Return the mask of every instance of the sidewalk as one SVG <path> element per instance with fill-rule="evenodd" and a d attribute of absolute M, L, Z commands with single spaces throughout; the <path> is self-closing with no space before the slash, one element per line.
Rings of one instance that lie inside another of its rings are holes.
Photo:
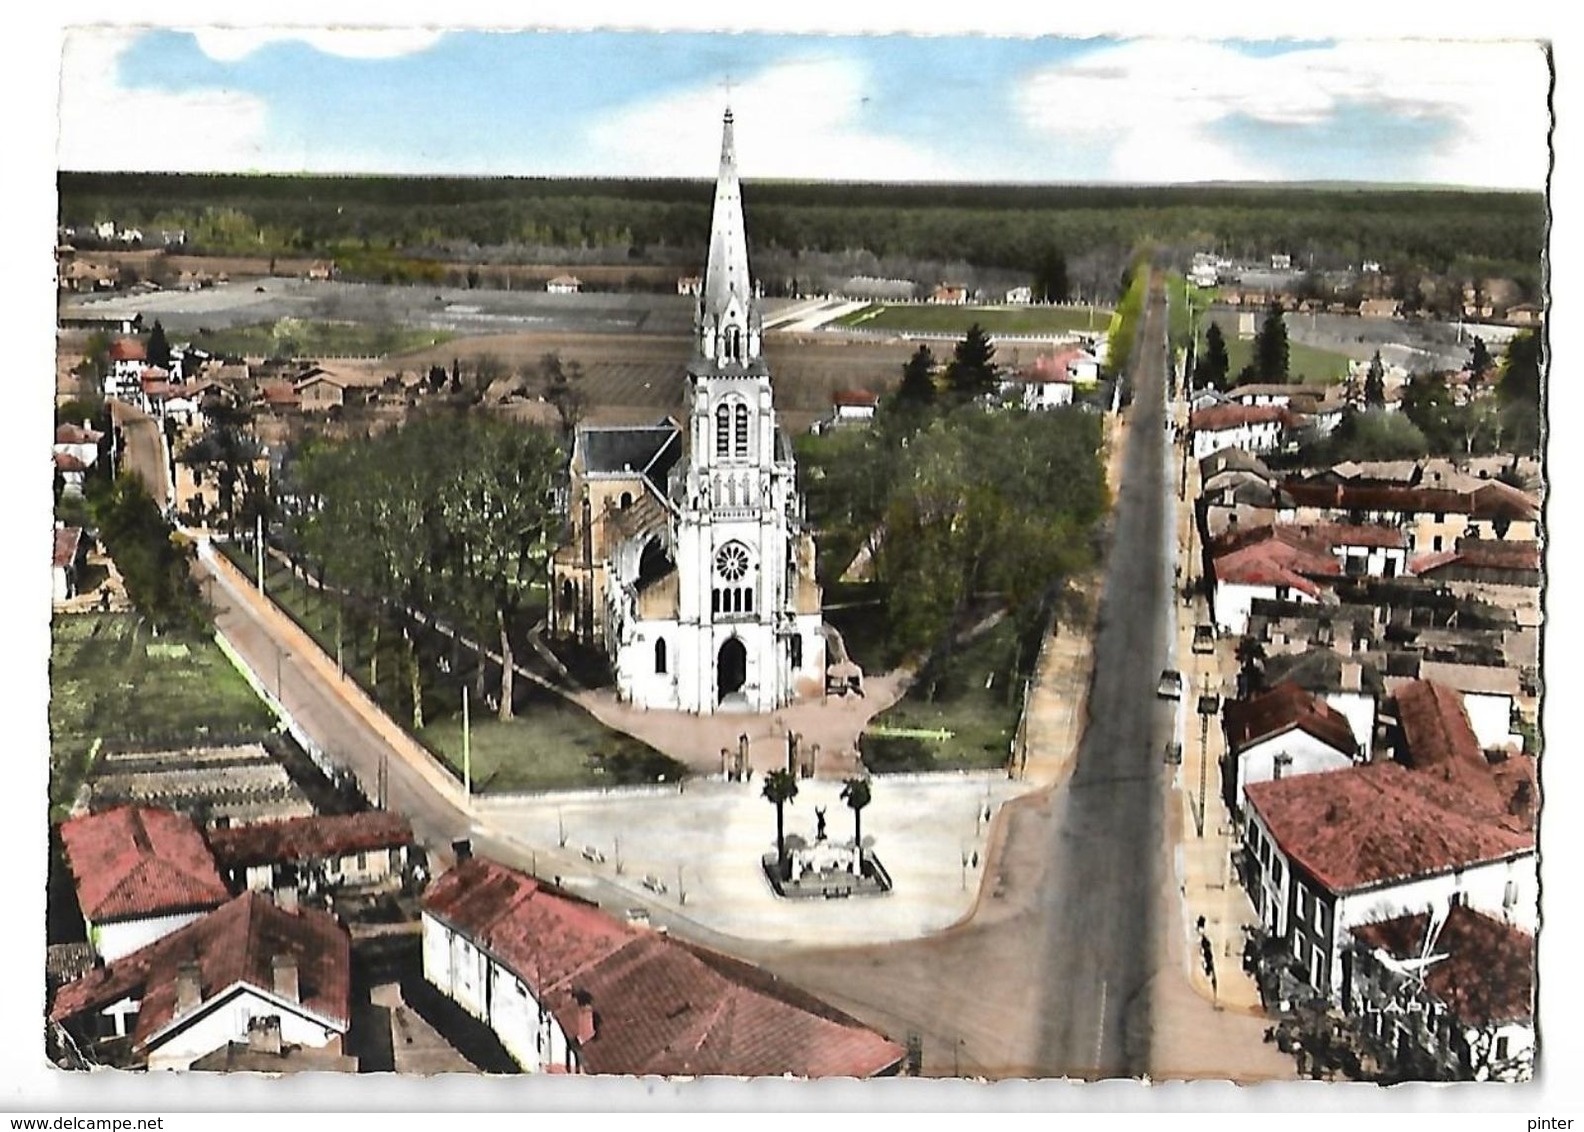
<path fill-rule="evenodd" d="M 1219 1008 L 1263 1014 L 1257 985 L 1243 970 L 1244 927 L 1256 924 L 1256 914 L 1233 869 L 1231 855 L 1240 843 L 1234 819 L 1225 802 L 1220 769 L 1226 744 L 1218 713 L 1203 728 L 1197 710 L 1199 697 L 1207 691 L 1225 701 L 1236 689 L 1235 639 L 1217 639 L 1213 653 L 1195 654 L 1192 649 L 1195 625 L 1211 621 L 1205 596 L 1196 593 L 1191 605 L 1182 603 L 1181 589 L 1199 580 L 1202 561 L 1193 505 L 1200 492 L 1198 461 L 1187 461 L 1186 485 L 1173 510 L 1181 575 L 1177 583 L 1176 655 L 1185 690 L 1179 711 L 1177 739 L 1182 745 L 1182 760 L 1175 773 L 1176 806 L 1170 822 L 1174 845 L 1174 874 L 1182 902 L 1181 937 L 1192 986 Z M 1172 406 L 1180 444 L 1187 441 L 1187 407 L 1180 401 Z M 1214 987 L 1205 972 L 1202 936 L 1210 942 L 1216 978 Z M 1173 490 L 1182 485 L 1182 453 L 1173 449 Z"/>

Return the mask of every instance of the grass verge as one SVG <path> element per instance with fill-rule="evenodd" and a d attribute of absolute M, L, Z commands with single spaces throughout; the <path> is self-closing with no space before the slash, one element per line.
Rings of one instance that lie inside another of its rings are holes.
<path fill-rule="evenodd" d="M 962 335 L 976 322 L 990 334 L 1101 332 L 1106 328 L 1112 312 L 1103 308 L 1052 306 L 1002 306 L 982 307 L 922 304 L 887 305 L 875 304 L 837 319 L 838 324 L 860 329 L 950 333 Z"/>

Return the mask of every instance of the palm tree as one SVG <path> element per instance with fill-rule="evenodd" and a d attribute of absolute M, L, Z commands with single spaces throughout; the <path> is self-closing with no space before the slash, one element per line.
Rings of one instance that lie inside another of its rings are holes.
<path fill-rule="evenodd" d="M 775 806 L 777 826 L 776 834 L 778 875 L 785 879 L 787 875 L 784 830 L 784 806 L 794 800 L 798 792 L 797 779 L 788 769 L 777 769 L 765 775 L 762 796 Z"/>
<path fill-rule="evenodd" d="M 871 787 L 868 779 L 862 777 L 845 780 L 840 797 L 853 812 L 854 816 L 855 830 L 854 844 L 857 857 L 858 875 L 863 876 L 862 840 L 861 835 L 861 810 L 871 802 Z"/>

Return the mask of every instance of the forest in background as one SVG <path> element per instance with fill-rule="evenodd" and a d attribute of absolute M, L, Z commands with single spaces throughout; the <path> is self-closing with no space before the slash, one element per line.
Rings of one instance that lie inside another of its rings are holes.
<path fill-rule="evenodd" d="M 965 262 L 983 268 L 1034 272 L 1054 251 L 1071 258 L 1100 250 L 1131 250 L 1146 243 L 1251 260 L 1285 252 L 1301 270 L 1344 269 L 1372 259 L 1390 273 L 1511 278 L 1529 299 L 1539 298 L 1547 203 L 1541 194 L 1363 187 L 1209 186 L 1150 187 L 962 184 L 863 184 L 747 181 L 755 248 L 767 253 L 865 253 L 883 259 Z M 713 187 L 706 181 L 491 178 L 333 177 L 86 173 L 59 173 L 60 223 L 80 230 L 105 220 L 144 231 L 144 244 L 158 246 L 162 232 L 183 232 L 182 250 L 202 254 L 327 256 L 355 273 L 360 259 L 508 262 L 539 262 L 547 249 L 574 250 L 593 262 L 695 265 L 707 240 Z M 1115 290 L 1117 279 L 1078 279 L 1075 284 Z"/>

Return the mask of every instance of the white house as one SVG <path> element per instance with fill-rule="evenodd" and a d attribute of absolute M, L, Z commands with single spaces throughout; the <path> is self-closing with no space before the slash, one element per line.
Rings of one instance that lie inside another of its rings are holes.
<path fill-rule="evenodd" d="M 574 294 L 580 291 L 582 284 L 578 278 L 569 274 L 562 274 L 549 280 L 546 285 L 546 292 L 554 294 Z"/>
<path fill-rule="evenodd" d="M 230 894 L 215 868 L 213 858 L 198 829 L 187 817 L 162 809 L 122 806 L 102 812 L 72 818 L 61 824 L 61 837 L 90 942 L 100 957 L 109 963 L 186 926 L 229 899 Z"/>
<path fill-rule="evenodd" d="M 1326 596 L 1319 582 L 1342 576 L 1339 561 L 1293 529 L 1278 526 L 1231 532 L 1211 545 L 1211 604 L 1214 621 L 1222 633 L 1240 637 L 1246 630 L 1253 602 L 1260 599 L 1319 604 Z"/>
<path fill-rule="evenodd" d="M 848 1077 L 864 1078 L 896 1072 L 904 1056 L 903 1048 L 834 1009 L 785 992 L 774 979 L 750 967 L 606 915 L 597 906 L 493 862 L 468 858 L 433 883 L 422 904 L 424 978 L 491 1028 L 524 1071 L 638 1075 Z"/>
<path fill-rule="evenodd" d="M 1351 961 L 1346 958 L 1347 933 L 1358 926 L 1462 903 L 1532 932 L 1538 920 L 1538 876 L 1535 850 L 1533 768 L 1523 759 L 1496 767 L 1469 763 L 1436 770 L 1412 770 L 1394 763 L 1379 763 L 1326 773 L 1248 784 L 1243 856 L 1252 900 L 1264 930 L 1285 942 L 1313 987 L 1340 1003 L 1351 994 Z"/>
<path fill-rule="evenodd" d="M 111 343 L 108 354 L 111 365 L 105 377 L 103 393 L 108 397 L 135 399 L 140 395 L 142 376 L 148 365 L 146 346 L 138 338 L 120 338 Z"/>
<path fill-rule="evenodd" d="M 1419 678 L 1452 689 L 1461 697 L 1462 705 L 1480 747 L 1485 750 L 1522 750 L 1523 737 L 1512 730 L 1512 719 L 1515 702 L 1521 693 L 1520 674 L 1516 669 L 1499 666 L 1470 665 L 1424 660 L 1419 665 Z"/>
<path fill-rule="evenodd" d="M 1031 366 L 1003 377 L 999 383 L 999 391 L 1004 401 L 1030 411 L 1040 411 L 1070 406 L 1074 400 L 1074 385 L 1065 370 L 1043 369 Z"/>
<path fill-rule="evenodd" d="M 1251 783 L 1344 769 L 1354 765 L 1358 758 L 1358 746 L 1347 718 L 1319 698 L 1288 681 L 1247 699 L 1228 702 L 1222 715 L 1227 741 L 1227 755 L 1234 773 L 1226 777 L 1232 790 L 1229 802 L 1238 813 L 1243 809 L 1246 786 Z"/>
<path fill-rule="evenodd" d="M 1198 410 L 1190 414 L 1189 425 L 1192 436 L 1192 455 L 1197 461 L 1222 449 L 1235 447 L 1251 453 L 1273 452 L 1284 444 L 1289 415 L 1283 406 L 1271 404 L 1257 405 L 1223 404 Z"/>
<path fill-rule="evenodd" d="M 248 892 L 173 933 L 88 973 L 58 990 L 49 1015 L 85 1049 L 130 1038 L 126 1065 L 185 1070 L 199 1059 L 233 1043 L 246 1043 L 259 1022 L 269 1019 L 279 1045 L 338 1051 L 350 1024 L 351 959 L 349 934 L 332 915 L 309 909 L 283 910 L 261 894 Z"/>
<path fill-rule="evenodd" d="M 1018 305 L 1031 303 L 1033 299 L 1032 287 L 1027 286 L 1021 286 L 1010 289 L 1006 294 L 1005 303 Z"/>
<path fill-rule="evenodd" d="M 845 424 L 867 423 L 873 420 L 879 404 L 879 395 L 866 390 L 853 390 L 838 390 L 832 397 L 833 406 L 830 423 L 837 426 Z"/>

